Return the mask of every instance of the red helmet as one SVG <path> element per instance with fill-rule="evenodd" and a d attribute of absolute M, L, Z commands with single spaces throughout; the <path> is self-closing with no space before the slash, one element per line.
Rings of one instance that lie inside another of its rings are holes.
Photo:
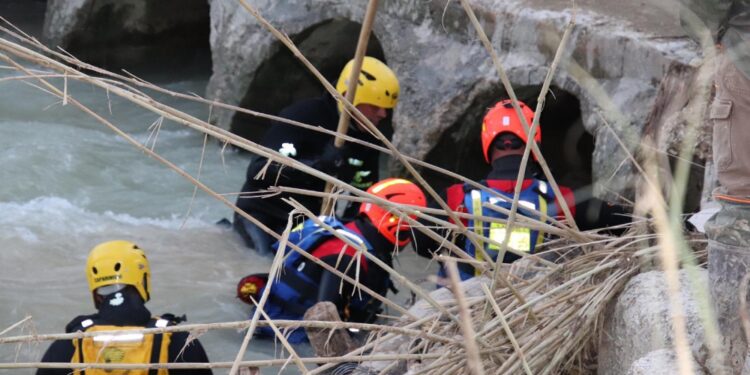
<path fill-rule="evenodd" d="M 389 211 L 371 202 L 366 202 L 361 205 L 360 210 L 360 214 L 365 214 L 382 235 L 392 243 L 402 246 L 406 245 L 410 240 L 409 232 L 410 228 L 408 221 L 403 220 Z M 415 184 L 405 179 L 393 178 L 388 178 L 372 185 L 366 192 L 395 203 L 422 207 L 426 207 L 426 199 L 424 194 L 420 188 Z M 413 220 L 416 216 L 410 216 Z"/>
<path fill-rule="evenodd" d="M 527 144 L 528 138 L 521 122 L 517 116 L 512 104 L 512 100 L 502 100 L 489 110 L 483 119 L 481 135 L 483 153 L 486 161 L 490 163 L 489 149 L 496 137 L 501 133 L 508 132 L 518 136 L 525 143 Z M 521 110 L 530 127 L 534 118 L 534 113 L 525 103 L 518 101 Z M 535 131 L 534 141 L 541 144 L 541 129 L 539 128 Z"/>

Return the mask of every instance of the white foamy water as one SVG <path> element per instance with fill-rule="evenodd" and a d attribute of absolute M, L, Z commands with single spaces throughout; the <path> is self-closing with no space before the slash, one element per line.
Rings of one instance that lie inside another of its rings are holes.
<path fill-rule="evenodd" d="M 152 265 L 153 299 L 147 305 L 153 313 L 187 314 L 190 323 L 207 323 L 247 319 L 249 308 L 234 297 L 234 287 L 238 279 L 249 273 L 264 272 L 270 265 L 270 259 L 257 256 L 242 245 L 234 234 L 212 224 L 223 217 L 231 217 L 231 211 L 217 200 L 200 191 L 193 197 L 194 186 L 176 173 L 139 151 L 115 133 L 70 105 L 62 106 L 58 99 L 19 82 L 3 82 L 0 86 L 0 247 L 0 331 L 29 315 L 32 323 L 5 335 L 29 333 L 62 333 L 66 323 L 76 316 L 94 312 L 84 273 L 85 258 L 93 245 L 111 239 L 127 239 L 137 243 L 146 250 Z M 165 120 L 157 136 L 149 128 L 158 116 L 89 86 L 70 82 L 68 88 L 71 95 L 106 117 L 140 142 L 154 144 L 155 151 L 196 177 L 204 142 L 202 134 Z M 249 156 L 229 151 L 224 153 L 216 141 L 207 143 L 200 179 L 218 193 L 231 193 L 240 190 Z M 217 331 L 206 334 L 202 339 L 211 359 L 215 361 L 233 360 L 243 335 L 234 331 Z M 38 361 L 48 344 L 0 345 L 0 360 L 20 362 Z M 207 117 L 207 107 L 165 98 L 167 103 L 197 116 Z M 204 92 L 205 81 L 184 81 L 167 85 L 171 89 L 182 92 Z M 268 358 L 273 356 L 274 346 L 260 341 L 245 358 Z M 32 370 L 15 370 L 8 373 L 32 373 Z"/>
<path fill-rule="evenodd" d="M 135 148 L 113 132 L 70 105 L 64 106 L 56 98 L 16 81 L 0 82 L 0 260 L 0 331 L 28 316 L 32 316 L 32 322 L 5 335 L 10 336 L 33 333 L 62 333 L 66 324 L 75 316 L 94 312 L 84 273 L 85 258 L 96 243 L 112 239 L 133 240 L 148 252 L 152 270 L 153 298 L 147 305 L 153 313 L 187 314 L 189 324 L 245 320 L 251 310 L 234 297 L 236 281 L 246 274 L 268 271 L 271 258 L 261 257 L 243 246 L 236 234 L 213 225 L 222 217 L 231 217 L 231 211 L 219 201 L 200 191 L 193 197 L 194 187 L 185 179 Z M 149 129 L 158 116 L 90 86 L 69 82 L 68 90 L 71 95 L 106 117 L 140 142 L 156 141 L 153 149 L 193 176 L 197 176 L 204 142 L 203 134 L 165 120 L 157 137 Z M 249 155 L 226 151 L 216 141 L 208 141 L 200 180 L 219 193 L 236 193 L 242 186 Z M 239 348 L 243 334 L 235 331 L 212 331 L 200 337 L 212 361 L 232 361 Z M 0 362 L 33 362 L 39 360 L 48 342 L 19 345 L 0 345 Z M 426 273 L 427 263 L 410 254 L 399 257 L 405 273 L 421 279 Z M 158 99 L 200 118 L 208 118 L 208 109 L 202 105 L 154 95 Z M 273 358 L 276 347 L 272 342 L 254 340 L 245 359 Z M 206 80 L 192 80 L 165 85 L 174 91 L 203 93 Z M 32 374 L 34 370 L 14 370 L 6 373 Z M 403 292 L 393 298 L 402 304 L 407 293 Z M 302 354 L 309 354 L 309 347 L 301 346 Z M 0 78 L 9 76 L 9 72 L 0 72 Z"/>

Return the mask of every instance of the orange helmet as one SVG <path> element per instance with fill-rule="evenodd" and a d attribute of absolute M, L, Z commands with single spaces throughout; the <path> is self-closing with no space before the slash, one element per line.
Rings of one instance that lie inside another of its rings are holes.
<path fill-rule="evenodd" d="M 489 149 L 497 136 L 503 133 L 508 132 L 518 136 L 526 144 L 528 140 L 528 137 L 519 118 L 518 118 L 510 100 L 502 100 L 488 111 L 483 120 L 481 132 L 482 147 L 485 160 L 490 163 Z M 534 113 L 525 103 L 518 101 L 520 108 L 530 127 L 532 124 Z M 535 131 L 534 141 L 541 144 L 541 129 L 539 128 Z"/>
<path fill-rule="evenodd" d="M 361 204 L 360 213 L 366 215 L 372 223 L 382 235 L 392 243 L 401 246 L 406 245 L 410 240 L 409 231 L 410 227 L 408 221 L 403 220 L 389 211 L 371 202 Z M 404 179 L 394 178 L 388 178 L 372 185 L 366 192 L 395 203 L 405 204 L 422 207 L 426 207 L 426 199 L 424 194 L 418 186 L 410 181 Z M 416 216 L 410 216 L 413 220 Z"/>

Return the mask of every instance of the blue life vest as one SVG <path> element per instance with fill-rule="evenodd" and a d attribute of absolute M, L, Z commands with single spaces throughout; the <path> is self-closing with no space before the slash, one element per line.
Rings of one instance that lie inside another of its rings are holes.
<path fill-rule="evenodd" d="M 303 320 L 304 313 L 317 302 L 319 280 L 315 280 L 309 273 L 316 265 L 306 258 L 288 246 L 281 276 L 272 285 L 268 300 L 264 309 L 271 319 L 296 320 Z M 335 236 L 312 220 L 306 220 L 291 231 L 287 242 L 295 245 L 314 256 L 314 250 L 324 242 Z M 349 239 L 353 242 L 364 245 L 368 251 L 372 253 L 372 246 L 363 238 L 359 234 L 344 226 L 345 225 L 334 217 L 320 216 L 321 221 L 333 228 L 337 233 Z M 365 293 L 361 293 L 362 299 L 359 298 L 360 293 L 356 293 L 350 305 L 351 308 L 358 308 L 367 304 L 371 297 Z M 304 329 L 300 328 L 293 331 L 288 340 L 293 343 L 303 342 L 307 340 Z M 266 336 L 274 336 L 273 332 L 270 327 L 258 327 L 259 333 Z M 276 242 L 273 247 L 276 252 L 280 244 Z"/>
<path fill-rule="evenodd" d="M 501 221 L 482 221 L 469 218 L 467 228 L 477 234 L 492 241 L 476 240 L 484 249 L 487 254 L 495 261 L 506 235 L 506 224 L 501 220 L 507 220 L 508 216 L 500 211 L 486 207 L 486 204 L 511 210 L 513 193 L 509 193 L 493 188 L 489 188 L 500 196 L 465 185 L 463 204 L 467 212 L 475 217 L 482 216 L 498 219 Z M 532 183 L 520 192 L 517 213 L 521 215 L 543 221 L 556 215 L 554 205 L 550 204 L 555 198 L 546 182 L 532 178 Z M 541 245 L 544 239 L 544 232 L 527 228 L 515 223 L 512 228 L 508 242 L 508 247 L 517 251 L 534 254 L 536 248 Z M 473 243 L 467 237 L 464 249 L 471 256 L 479 260 L 483 260 L 483 254 L 476 249 Z M 459 267 L 460 279 L 465 280 L 478 275 L 478 271 L 471 267 Z M 507 250 L 503 260 L 504 263 L 511 263 L 521 257 Z M 534 210 L 539 211 L 542 215 L 535 214 Z M 508 198 L 505 201 L 501 196 Z"/>

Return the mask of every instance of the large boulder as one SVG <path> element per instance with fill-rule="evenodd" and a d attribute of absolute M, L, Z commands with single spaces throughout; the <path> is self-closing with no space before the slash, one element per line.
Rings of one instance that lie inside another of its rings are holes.
<path fill-rule="evenodd" d="M 391 368 L 385 373 L 390 374 L 401 374 L 406 372 L 408 365 L 406 361 L 400 361 L 394 366 L 392 362 L 382 361 L 365 361 L 360 364 L 354 374 L 361 375 L 382 373 L 387 368 Z M 371 353 L 382 355 L 393 354 L 395 355 L 407 352 L 414 341 L 412 337 L 404 336 L 397 336 L 394 338 L 384 342 L 376 346 Z M 461 282 L 466 298 L 477 297 L 484 295 L 481 285 L 484 284 L 490 286 L 491 280 L 486 277 L 477 277 Z M 436 314 L 438 312 L 431 304 L 424 300 L 419 300 L 408 310 L 410 314 L 418 318 L 421 318 Z M 440 288 L 430 293 L 430 297 L 439 303 L 456 300 L 453 294 L 448 288 Z M 407 321 L 403 317 L 401 321 Z"/>
<path fill-rule="evenodd" d="M 393 142 L 402 152 L 423 159 L 453 125 L 464 127 L 465 113 L 481 113 L 502 91 L 497 73 L 458 2 L 389 0 L 381 2 L 373 31 L 382 46 L 384 57 L 400 78 L 403 90 L 393 121 L 395 131 Z M 636 30 L 629 22 L 579 8 L 574 29 L 565 57 L 571 64 L 564 64 L 553 80 L 554 87 L 572 94 L 580 100 L 582 122 L 585 130 L 596 137 L 593 164 L 597 166 L 593 173 L 599 192 L 629 192 L 630 168 L 621 166 L 626 155 L 615 138 L 620 137 L 635 147 L 655 96 L 658 84 L 670 63 L 687 64 L 697 56 L 697 48 L 677 31 L 663 39 L 663 30 L 655 31 L 646 27 Z M 500 56 L 514 86 L 537 86 L 542 84 L 563 29 L 572 17 L 572 10 L 548 5 L 559 2 L 471 0 L 471 4 Z M 259 66 L 282 47 L 236 0 L 211 0 L 211 41 L 214 73 L 207 89 L 207 97 L 237 106 L 245 97 Z M 291 36 L 298 35 L 326 20 L 343 19 L 361 22 L 366 3 L 329 0 L 293 0 L 281 2 L 270 0 L 249 0 L 251 4 L 274 26 Z M 234 112 L 214 110 L 214 122 L 227 129 L 232 122 Z M 475 114 L 465 126 L 476 127 Z M 603 124 L 605 119 L 615 133 Z"/>
<path fill-rule="evenodd" d="M 635 361 L 628 370 L 627 375 L 641 375 L 664 374 L 678 374 L 680 371 L 676 359 L 676 355 L 673 350 L 667 349 L 660 349 L 649 353 L 645 356 Z M 703 375 L 706 373 L 693 361 L 692 366 L 694 375 Z"/>
<path fill-rule="evenodd" d="M 672 326 L 673 321 L 664 273 L 660 271 L 652 271 L 635 276 L 630 280 L 617 300 L 605 315 L 604 330 L 599 343 L 598 374 L 603 375 L 626 374 L 629 370 L 634 374 L 644 373 L 639 371 L 649 363 L 665 364 L 663 352 L 648 359 L 643 359 L 655 351 L 664 349 L 671 350 L 674 346 L 674 334 Z M 697 287 L 705 287 L 708 282 L 707 270 L 697 269 L 693 280 L 686 271 L 680 271 L 680 300 L 687 331 L 687 338 L 693 358 L 699 363 L 706 363 L 707 357 L 704 329 L 699 313 L 699 306 L 694 294 Z M 673 372 L 650 372 L 655 373 L 675 373 Z"/>

